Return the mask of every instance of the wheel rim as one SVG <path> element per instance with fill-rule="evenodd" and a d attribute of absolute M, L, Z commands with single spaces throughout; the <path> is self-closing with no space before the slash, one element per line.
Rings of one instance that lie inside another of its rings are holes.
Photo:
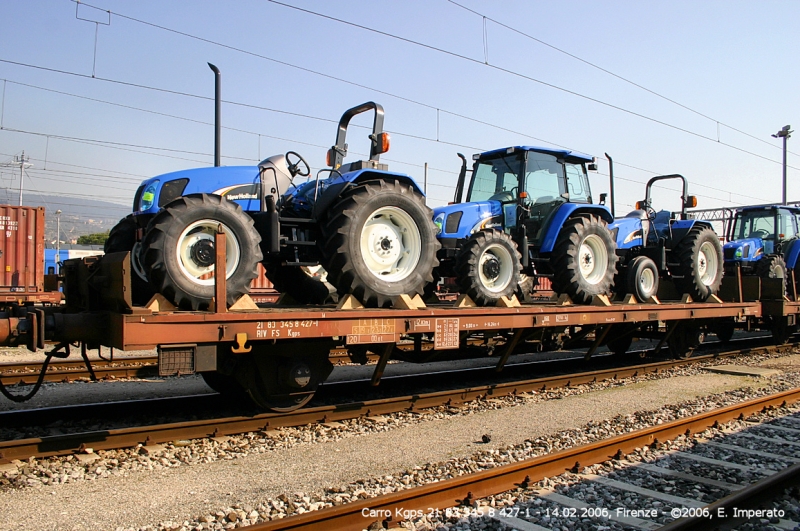
<path fill-rule="evenodd" d="M 392 206 L 388 206 L 377 209 L 372 213 L 362 229 L 360 240 L 361 254 L 368 269 L 375 277 L 388 282 L 396 282 L 407 278 L 415 269 L 420 259 L 422 245 L 420 231 L 413 219 L 407 212 L 400 208 Z"/>
<path fill-rule="evenodd" d="M 651 269 L 647 268 L 642 270 L 638 279 L 640 288 L 642 294 L 646 294 L 649 296 L 652 292 L 654 288 L 655 284 L 655 277 L 654 273 Z"/>
<path fill-rule="evenodd" d="M 214 259 L 214 240 L 217 229 L 221 224 L 223 232 L 226 236 L 226 278 L 230 278 L 236 270 L 239 263 L 241 252 L 238 239 L 230 228 L 216 220 L 208 219 L 203 219 L 190 224 L 179 236 L 176 247 L 179 268 L 186 278 L 196 284 L 204 286 L 213 285 L 215 268 Z"/>
<path fill-rule="evenodd" d="M 579 261 L 581 275 L 589 284 L 597 284 L 604 279 L 606 271 L 606 265 L 608 261 L 608 253 L 602 238 L 596 235 L 592 234 L 586 237 L 581 244 L 578 257 Z"/>
<path fill-rule="evenodd" d="M 709 285 L 713 284 L 717 275 L 718 263 L 718 258 L 715 246 L 710 242 L 704 242 L 700 248 L 697 259 L 697 270 L 700 281 L 705 285 Z"/>
<path fill-rule="evenodd" d="M 484 250 L 479 259 L 478 268 L 480 283 L 489 291 L 495 293 L 503 291 L 510 283 L 513 276 L 513 258 L 507 249 L 499 244 L 491 244 Z"/>

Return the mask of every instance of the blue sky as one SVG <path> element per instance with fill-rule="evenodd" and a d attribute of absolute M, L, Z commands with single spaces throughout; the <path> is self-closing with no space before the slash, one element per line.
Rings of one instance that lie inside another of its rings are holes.
<path fill-rule="evenodd" d="M 644 195 L 644 182 L 656 174 L 685 174 L 701 208 L 726 207 L 781 200 L 781 142 L 769 136 L 788 123 L 800 127 L 800 69 L 798 64 L 800 1 L 551 2 L 458 0 L 358 1 L 328 2 L 310 0 L 213 2 L 91 0 L 79 6 L 70 0 L 0 1 L 3 30 L 0 42 L 0 91 L 2 95 L 1 165 L 24 151 L 34 165 L 25 177 L 25 189 L 129 204 L 139 181 L 155 174 L 213 164 L 213 76 L 206 63 L 215 63 L 223 74 L 223 165 L 253 164 L 272 154 L 299 151 L 316 170 L 324 166 L 325 152 L 335 139 L 336 123 L 343 110 L 370 99 L 384 105 L 393 148 L 383 158 L 390 168 L 423 180 L 423 165 L 428 162 L 428 205 L 435 206 L 450 200 L 459 165 L 457 155 L 512 145 L 544 145 L 565 147 L 597 156 L 600 171 L 590 177 L 595 197 L 608 190 L 606 151 L 614 158 L 618 210 L 627 210 Z M 789 200 L 800 199 L 800 133 L 788 141 Z M 350 160 L 367 151 L 366 128 L 350 128 Z M 18 169 L 0 167 L 0 197 L 19 186 Z M 678 193 L 659 188 L 656 206 L 676 209 Z M 372 117 L 360 116 L 353 125 L 368 125 Z"/>

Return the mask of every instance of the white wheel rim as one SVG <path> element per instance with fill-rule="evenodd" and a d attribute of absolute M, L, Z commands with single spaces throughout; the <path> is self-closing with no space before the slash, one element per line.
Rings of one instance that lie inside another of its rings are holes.
<path fill-rule="evenodd" d="M 655 276 L 652 269 L 647 268 L 642 270 L 638 280 L 639 284 L 642 294 L 650 294 L 655 286 Z"/>
<path fill-rule="evenodd" d="M 718 258 L 715 247 L 712 243 L 706 242 L 701 245 L 697 258 L 697 270 L 700 281 L 705 285 L 711 285 L 715 281 L 718 267 Z"/>
<path fill-rule="evenodd" d="M 492 244 L 486 247 L 480 257 L 478 263 L 478 267 L 479 279 L 482 285 L 490 292 L 497 293 L 502 291 L 507 288 L 510 283 L 513 276 L 513 258 L 507 249 L 499 244 Z M 496 276 L 490 276 L 486 274 L 485 267 L 488 263 L 495 260 L 499 263 L 499 271 Z"/>
<path fill-rule="evenodd" d="M 178 266 L 185 277 L 194 283 L 203 286 L 214 285 L 214 278 L 215 264 L 206 265 L 197 261 L 193 256 L 193 250 L 194 246 L 204 241 L 210 241 L 212 250 L 216 232 L 218 226 L 222 225 L 222 229 L 226 236 L 226 278 L 230 278 L 238 266 L 241 254 L 238 240 L 230 228 L 216 220 L 208 219 L 203 219 L 190 224 L 179 236 L 176 246 Z"/>
<path fill-rule="evenodd" d="M 411 216 L 404 210 L 398 207 L 388 206 L 379 208 L 372 213 L 362 229 L 360 240 L 361 255 L 367 268 L 375 277 L 388 282 L 395 282 L 403 280 L 412 274 L 420 260 L 422 243 L 419 229 Z"/>
<path fill-rule="evenodd" d="M 583 278 L 590 284 L 598 284 L 603 280 L 606 274 L 606 268 L 608 260 L 608 253 L 605 245 L 602 239 L 598 235 L 590 234 L 583 241 L 580 246 L 578 259 L 580 272 Z"/>

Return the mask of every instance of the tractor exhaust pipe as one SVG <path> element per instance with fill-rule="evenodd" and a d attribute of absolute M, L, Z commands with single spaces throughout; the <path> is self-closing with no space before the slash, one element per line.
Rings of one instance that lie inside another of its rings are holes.
<path fill-rule="evenodd" d="M 606 158 L 608 159 L 609 165 L 609 175 L 610 183 L 609 198 L 609 202 L 610 210 L 612 217 L 615 217 L 614 198 L 614 185 L 613 166 L 613 162 L 612 157 L 605 153 Z"/>
<path fill-rule="evenodd" d="M 215 135 L 214 158 L 214 166 L 218 168 L 221 164 L 220 160 L 221 158 L 220 151 L 221 153 L 221 75 L 219 69 L 214 65 L 208 62 L 208 65 L 215 75 Z"/>

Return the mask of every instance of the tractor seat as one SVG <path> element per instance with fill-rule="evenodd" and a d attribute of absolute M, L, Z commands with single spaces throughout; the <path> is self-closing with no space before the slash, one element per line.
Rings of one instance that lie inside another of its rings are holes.
<path fill-rule="evenodd" d="M 642 210 L 634 210 L 629 213 L 624 217 L 626 218 L 630 218 L 644 220 L 648 219 L 646 211 Z"/>

